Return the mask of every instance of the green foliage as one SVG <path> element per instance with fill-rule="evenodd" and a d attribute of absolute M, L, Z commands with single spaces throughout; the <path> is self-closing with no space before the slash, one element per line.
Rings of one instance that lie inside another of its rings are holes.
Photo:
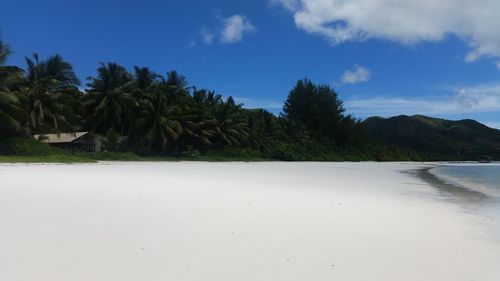
<path fill-rule="evenodd" d="M 23 123 L 27 118 L 26 112 L 22 109 L 18 98 L 14 94 L 7 92 L 0 92 L 0 137 L 3 135 L 9 136 L 13 136 L 18 134 L 22 132 L 22 127 Z"/>
<path fill-rule="evenodd" d="M 113 129 L 109 129 L 104 136 L 101 136 L 103 146 L 103 150 L 111 152 L 116 152 L 122 150 L 126 147 L 126 144 L 127 138 L 118 133 Z"/>
<path fill-rule="evenodd" d="M 134 84 L 133 77 L 124 67 L 114 63 L 103 64 L 97 69 L 98 73 L 97 77 L 91 78 L 91 83 L 87 84 L 90 88 L 84 98 L 84 103 L 87 108 L 90 119 L 88 123 L 92 132 L 101 133 L 107 132 L 108 130 L 112 129 L 123 134 L 129 134 L 133 127 L 134 113 L 138 106 L 138 102 L 134 97 Z"/>
<path fill-rule="evenodd" d="M 307 79 L 299 80 L 289 94 L 280 117 L 262 109 L 246 109 L 231 97 L 224 98 L 214 92 L 189 86 L 187 78 L 173 70 L 162 76 L 145 67 L 135 66 L 132 73 L 117 63 L 101 64 L 83 92 L 77 87 L 80 83 L 70 64 L 57 54 L 41 61 L 37 54 L 27 59 L 24 71 L 16 66 L 4 66 L 6 59 L 11 52 L 9 45 L 0 41 L 0 132 L 1 152 L 18 157 L 35 157 L 24 161 L 35 161 L 48 157 L 65 161 L 75 158 L 84 161 L 107 160 L 124 160 L 128 161 L 185 159 L 190 160 L 261 160 L 265 159 L 289 161 L 355 161 L 372 160 L 383 161 L 475 159 L 480 155 L 489 155 L 500 159 L 499 139 L 500 131 L 491 129 L 471 120 L 456 122 L 420 116 L 387 119 L 371 118 L 363 122 L 345 113 L 344 107 L 335 90 L 326 85 L 318 85 Z M 103 153 L 73 155 L 32 140 L 33 134 L 88 131 L 102 139 Z"/>
<path fill-rule="evenodd" d="M 500 131 L 485 126 L 475 121 L 471 120 L 452 121 L 428 117 L 419 115 L 415 116 L 405 116 L 403 115 L 387 119 L 376 117 L 369 118 L 363 123 L 368 130 L 371 137 L 375 139 L 378 143 L 384 144 L 400 148 L 412 154 L 412 159 L 432 160 L 478 160 L 484 156 L 490 156 L 496 159 L 500 159 Z M 390 155 L 388 151 L 384 151 L 383 155 Z M 401 152 L 395 152 L 397 155 Z"/>
<path fill-rule="evenodd" d="M 150 93 L 141 103 L 141 109 L 136 120 L 136 127 L 141 134 L 150 149 L 154 147 L 161 150 L 165 149 L 169 141 L 175 141 L 182 132 L 182 127 L 180 119 L 179 121 L 178 106 L 169 106 L 166 95 L 159 93 Z"/>
<path fill-rule="evenodd" d="M 191 145 L 189 145 L 186 151 L 182 152 L 182 157 L 193 158 L 200 157 L 201 155 L 200 151 L 196 149 Z"/>
<path fill-rule="evenodd" d="M 3 42 L 1 38 L 0 39 L 0 65 L 3 65 L 6 61 L 8 57 L 11 53 L 10 45 Z"/>
<path fill-rule="evenodd" d="M 144 161 L 144 158 L 134 153 L 130 152 L 118 152 L 106 151 L 108 152 L 92 153 L 80 153 L 74 154 L 79 157 L 92 160 L 101 161 Z"/>
<path fill-rule="evenodd" d="M 92 163 L 96 161 L 85 158 L 79 157 L 72 155 L 59 155 L 37 156 L 4 156 L 0 155 L 0 163 Z"/>
<path fill-rule="evenodd" d="M 7 139 L 0 140 L 0 163 L 81 163 L 94 162 L 93 160 L 73 155 L 65 151 L 50 146 L 32 139 L 20 138 L 9 138 Z"/>
<path fill-rule="evenodd" d="M 80 83 L 73 70 L 72 66 L 59 55 L 51 56 L 46 60 L 40 61 L 38 56 L 35 52 L 32 59 L 26 58 L 27 67 L 24 78 L 19 84 L 19 95 L 28 116 L 29 129 L 32 134 L 47 133 L 65 131 L 71 131 L 74 129 L 71 121 L 75 119 L 75 114 L 66 93 L 67 90 L 74 89 Z"/>
<path fill-rule="evenodd" d="M 342 101 L 338 99 L 337 93 L 327 85 L 316 85 L 307 79 L 297 81 L 296 85 L 290 92 L 283 108 L 285 118 L 304 124 L 306 128 L 314 138 L 324 145 L 331 147 L 336 146 L 348 146 L 361 143 L 364 139 L 359 121 L 348 115 L 344 115 L 344 109 Z"/>
<path fill-rule="evenodd" d="M 8 138 L 0 141 L 0 154 L 8 155 L 23 156 L 37 156 L 60 155 L 71 155 L 64 151 L 57 148 L 52 147 L 44 143 L 41 143 L 33 139 L 19 138 Z"/>

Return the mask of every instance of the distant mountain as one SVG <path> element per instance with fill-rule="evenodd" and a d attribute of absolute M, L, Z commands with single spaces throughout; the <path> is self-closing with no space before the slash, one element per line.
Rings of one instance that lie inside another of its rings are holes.
<path fill-rule="evenodd" d="M 390 118 L 372 117 L 367 119 L 363 122 L 368 132 L 372 138 L 381 143 L 397 146 L 403 149 L 413 151 L 422 155 L 428 160 L 478 160 L 482 157 L 489 156 L 496 160 L 500 160 L 500 130 L 490 128 L 476 121 L 467 119 L 458 121 L 453 121 L 428 117 L 420 115 L 410 116 L 403 115 Z"/>

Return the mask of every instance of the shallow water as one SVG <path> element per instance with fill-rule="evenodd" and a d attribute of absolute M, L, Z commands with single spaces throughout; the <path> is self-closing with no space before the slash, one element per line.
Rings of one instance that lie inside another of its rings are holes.
<path fill-rule="evenodd" d="M 495 198 L 500 198 L 500 164 L 496 163 L 491 164 L 451 164 L 441 165 L 430 170 L 431 173 L 440 179 L 448 183 L 453 184 L 470 189 L 470 190 L 480 192 Z"/>

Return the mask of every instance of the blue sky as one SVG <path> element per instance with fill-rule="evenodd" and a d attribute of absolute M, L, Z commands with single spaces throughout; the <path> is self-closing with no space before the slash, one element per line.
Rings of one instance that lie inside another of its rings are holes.
<path fill-rule="evenodd" d="M 500 1 L 492 0 L 476 1 L 464 0 L 459 4 L 452 0 L 428 0 L 395 2 L 390 0 L 330 0 L 178 1 L 158 0 L 128 1 L 64 0 L 36 1 L 19 0 L 2 2 L 0 13 L 0 28 L 3 40 L 11 44 L 14 52 L 8 63 L 24 66 L 24 58 L 36 51 L 43 57 L 58 53 L 72 63 L 82 81 L 94 74 L 99 62 L 118 62 L 131 69 L 133 65 L 148 66 L 162 74 L 174 69 L 187 76 L 189 82 L 200 88 L 212 89 L 221 94 L 234 96 L 248 107 L 264 107 L 278 114 L 290 89 L 298 79 L 307 77 L 318 83 L 329 84 L 334 87 L 345 102 L 348 112 L 362 118 L 373 115 L 388 116 L 402 114 L 422 114 L 453 119 L 472 118 L 500 129 L 500 21 L 496 14 L 500 7 Z"/>

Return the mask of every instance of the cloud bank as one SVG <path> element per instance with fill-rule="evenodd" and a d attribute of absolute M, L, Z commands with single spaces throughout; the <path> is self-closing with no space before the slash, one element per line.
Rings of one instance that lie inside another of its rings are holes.
<path fill-rule="evenodd" d="M 361 117 L 366 117 L 376 115 L 385 117 L 403 114 L 410 115 L 417 114 L 444 115 L 477 113 L 500 112 L 500 84 L 488 84 L 469 87 L 464 87 L 457 89 L 453 95 L 438 99 L 415 99 L 405 98 L 379 97 L 367 99 L 352 99 L 344 101 L 346 108 L 349 112 Z"/>
<path fill-rule="evenodd" d="M 464 41 L 469 45 L 471 50 L 465 57 L 466 62 L 472 62 L 483 57 L 489 57 L 500 58 L 500 18 L 497 13 L 500 9 L 500 0 L 406 0 L 402 1 L 388 0 L 270 0 L 271 2 L 282 6 L 293 13 L 294 19 L 297 27 L 307 32 L 317 34 L 327 38 L 333 45 L 349 41 L 361 41 L 373 38 L 384 39 L 405 44 L 413 44 L 428 41 L 438 41 L 452 35 Z"/>

